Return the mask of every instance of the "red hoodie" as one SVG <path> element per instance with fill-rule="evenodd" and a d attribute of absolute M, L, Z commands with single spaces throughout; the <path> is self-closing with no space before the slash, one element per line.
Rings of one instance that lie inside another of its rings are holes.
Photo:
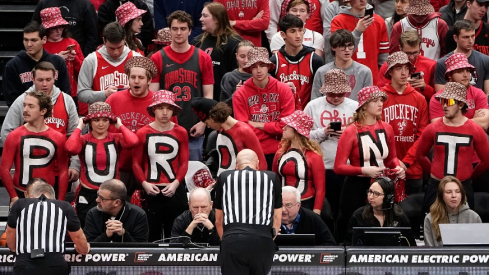
<path fill-rule="evenodd" d="M 422 92 L 420 88 L 416 88 L 416 90 L 425 96 L 427 102 L 429 102 L 435 93 L 434 86 L 434 76 L 436 64 L 436 61 L 430 59 L 421 55 L 419 55 L 414 65 L 416 68 L 416 72 L 423 72 L 424 76 L 423 76 L 426 87 Z M 381 88 L 390 83 L 390 80 L 386 79 L 384 76 L 387 69 L 387 61 L 381 67 L 379 72 L 379 76 L 377 86 Z"/>
<path fill-rule="evenodd" d="M 442 57 L 446 54 L 445 45 L 445 39 L 448 28 L 447 23 L 441 18 L 441 14 L 437 12 L 433 13 L 433 14 L 426 16 L 424 20 L 420 23 L 418 23 L 413 19 L 412 15 L 408 15 L 407 17 L 396 23 L 394 25 L 391 33 L 389 53 L 391 54 L 400 50 L 399 45 L 399 37 L 403 31 L 415 29 L 422 38 L 421 49 L 421 55 L 425 56 L 431 59 L 436 60 Z M 439 53 L 437 53 L 437 47 L 439 47 Z"/>
<path fill-rule="evenodd" d="M 250 121 L 257 122 L 265 122 L 264 129 L 258 129 L 253 127 L 255 133 L 259 140 L 265 155 L 270 154 L 274 154 L 278 149 L 279 142 L 283 132 L 284 123 L 280 119 L 293 113 L 295 109 L 294 106 L 294 97 L 290 87 L 268 75 L 269 82 L 264 89 L 260 88 L 253 83 L 253 77 L 248 80 L 237 90 L 233 96 L 233 107 L 235 118 L 240 121 L 246 122 Z"/>
<path fill-rule="evenodd" d="M 396 151 L 398 158 L 408 166 L 409 166 L 406 175 L 408 179 L 420 179 L 424 176 L 421 166 L 416 161 L 415 155 L 419 139 L 424 129 L 429 123 L 429 115 L 427 103 L 423 96 L 408 84 L 402 94 L 399 94 L 389 83 L 381 89 L 388 94 L 388 98 L 384 103 L 383 116 L 383 120 L 391 125 L 394 130 Z"/>

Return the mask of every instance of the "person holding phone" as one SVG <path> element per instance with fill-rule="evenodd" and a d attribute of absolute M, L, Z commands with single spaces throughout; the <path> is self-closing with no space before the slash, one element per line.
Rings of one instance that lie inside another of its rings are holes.
<path fill-rule="evenodd" d="M 409 30 L 402 33 L 399 38 L 399 47 L 402 52 L 406 53 L 411 64 L 416 68 L 416 72 L 412 74 L 408 77 L 407 81 L 413 88 L 424 96 L 427 102 L 429 102 L 435 93 L 434 84 L 436 61 L 422 55 L 421 49 L 422 39 L 416 30 Z M 387 62 L 381 65 L 378 86 L 383 87 L 390 82 L 385 76 L 387 69 Z"/>
<path fill-rule="evenodd" d="M 384 63 L 388 56 L 389 40 L 384 19 L 378 15 L 373 13 L 373 7 L 363 0 L 351 0 L 351 7 L 344 6 L 340 7 L 340 12 L 331 22 L 331 34 L 340 29 L 345 29 L 352 32 L 355 39 L 356 50 L 352 55 L 352 59 L 369 67 L 372 73 L 373 79 L 373 85 L 377 85 L 379 71 L 379 67 Z"/>
<path fill-rule="evenodd" d="M 346 176 L 342 189 L 340 200 L 340 215 L 338 219 L 338 237 L 341 240 L 347 227 L 348 222 L 354 211 L 364 205 L 367 196 L 366 191 L 370 185 L 372 179 L 384 175 L 385 169 L 390 168 L 396 171 L 396 176 L 401 179 L 405 179 L 405 170 L 400 166 L 395 149 L 395 139 L 394 132 L 391 125 L 381 120 L 383 105 L 388 96 L 376 86 L 368 86 L 358 92 L 359 104 L 353 117 L 353 123 L 346 128 L 339 140 L 338 146 L 342 150 L 337 152 L 334 167 L 335 173 Z"/>
<path fill-rule="evenodd" d="M 386 84 L 382 89 L 388 96 L 383 107 L 383 120 L 391 125 L 394 131 L 396 150 L 399 161 L 401 167 L 406 170 L 406 194 L 422 193 L 423 177 L 423 171 L 415 157 L 416 149 L 421 135 L 424 129 L 429 123 L 429 115 L 427 103 L 423 96 L 414 89 L 408 82 L 409 77 L 413 78 L 415 68 L 410 62 L 407 55 L 404 52 L 400 51 L 389 56 L 387 60 L 388 67 L 384 76 L 390 80 L 390 84 Z"/>
<path fill-rule="evenodd" d="M 40 13 L 42 24 L 46 30 L 47 40 L 43 47 L 48 52 L 52 54 L 56 54 L 64 59 L 66 63 L 69 79 L 71 91 L 71 95 L 76 103 L 78 73 L 79 74 L 84 58 L 82 50 L 77 41 L 71 38 L 68 29 L 69 23 L 65 20 L 63 18 L 59 7 L 44 8 Z"/>
<path fill-rule="evenodd" d="M 358 105 L 358 102 L 347 97 L 351 91 L 351 87 L 348 82 L 347 77 L 344 71 L 340 69 L 331 69 L 322 76 L 324 80 L 322 85 L 320 91 L 326 97 L 320 97 L 313 100 L 306 105 L 304 112 L 311 116 L 314 122 L 309 137 L 319 143 L 323 154 L 323 163 L 325 168 L 326 196 L 331 206 L 333 217 L 336 218 L 339 212 L 339 199 L 344 178 L 344 176 L 336 174 L 333 169 L 338 145 L 338 141 L 347 125 L 353 122 L 353 116 Z"/>
<path fill-rule="evenodd" d="M 280 119 L 285 125 L 283 129 L 283 135 L 280 143 L 281 147 L 276 153 L 273 162 L 272 171 L 277 172 L 282 178 L 283 185 L 293 186 L 298 189 L 301 194 L 301 205 L 319 215 L 321 214 L 325 195 L 325 180 L 324 176 L 325 172 L 324 166 L 321 161 L 322 159 L 322 152 L 318 143 L 314 140 L 310 140 L 310 132 L 314 122 L 311 117 L 302 111 L 297 110 L 292 114 Z"/>

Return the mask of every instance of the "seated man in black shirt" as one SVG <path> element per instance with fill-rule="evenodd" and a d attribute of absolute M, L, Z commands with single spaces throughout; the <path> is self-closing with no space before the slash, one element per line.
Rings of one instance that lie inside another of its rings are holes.
<path fill-rule="evenodd" d="M 212 204 L 210 193 L 206 188 L 195 188 L 190 192 L 189 199 L 189 210 L 187 210 L 175 219 L 171 234 L 172 239 L 171 242 L 178 243 L 187 243 L 189 240 L 194 243 L 208 243 L 211 245 L 220 245 L 220 239 L 215 227 L 215 212 L 212 208 L 213 202 Z"/>
<path fill-rule="evenodd" d="M 89 210 L 87 214 L 83 230 L 89 242 L 147 242 L 149 234 L 148 220 L 145 212 L 141 208 L 126 201 L 127 191 L 123 182 L 116 179 L 111 179 L 101 184 L 98 191 L 96 200 L 97 206 Z"/>
<path fill-rule="evenodd" d="M 289 186 L 284 186 L 282 189 L 282 201 L 283 205 L 282 212 L 281 227 L 280 234 L 315 234 L 315 245 L 337 245 L 329 229 L 319 215 L 308 209 L 301 207 L 301 200 L 300 202 L 301 194 L 295 187 Z"/>

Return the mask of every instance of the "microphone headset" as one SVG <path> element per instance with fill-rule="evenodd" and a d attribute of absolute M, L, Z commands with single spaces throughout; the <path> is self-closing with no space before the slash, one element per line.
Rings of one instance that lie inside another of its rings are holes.
<path fill-rule="evenodd" d="M 394 185 L 391 179 L 387 177 L 379 177 L 374 180 L 374 182 L 380 183 L 378 184 L 382 187 L 384 194 L 383 204 L 382 207 L 384 207 L 380 210 L 389 210 L 393 208 L 394 200 L 395 202 L 394 189 Z"/>

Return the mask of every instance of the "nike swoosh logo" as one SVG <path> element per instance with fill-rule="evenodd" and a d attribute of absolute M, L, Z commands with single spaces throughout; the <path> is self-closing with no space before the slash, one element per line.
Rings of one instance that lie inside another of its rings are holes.
<path fill-rule="evenodd" d="M 167 64 L 166 67 L 170 67 L 174 65 L 175 64 Z"/>
<path fill-rule="evenodd" d="M 109 67 L 110 66 L 102 66 L 102 69 L 105 69 Z"/>

